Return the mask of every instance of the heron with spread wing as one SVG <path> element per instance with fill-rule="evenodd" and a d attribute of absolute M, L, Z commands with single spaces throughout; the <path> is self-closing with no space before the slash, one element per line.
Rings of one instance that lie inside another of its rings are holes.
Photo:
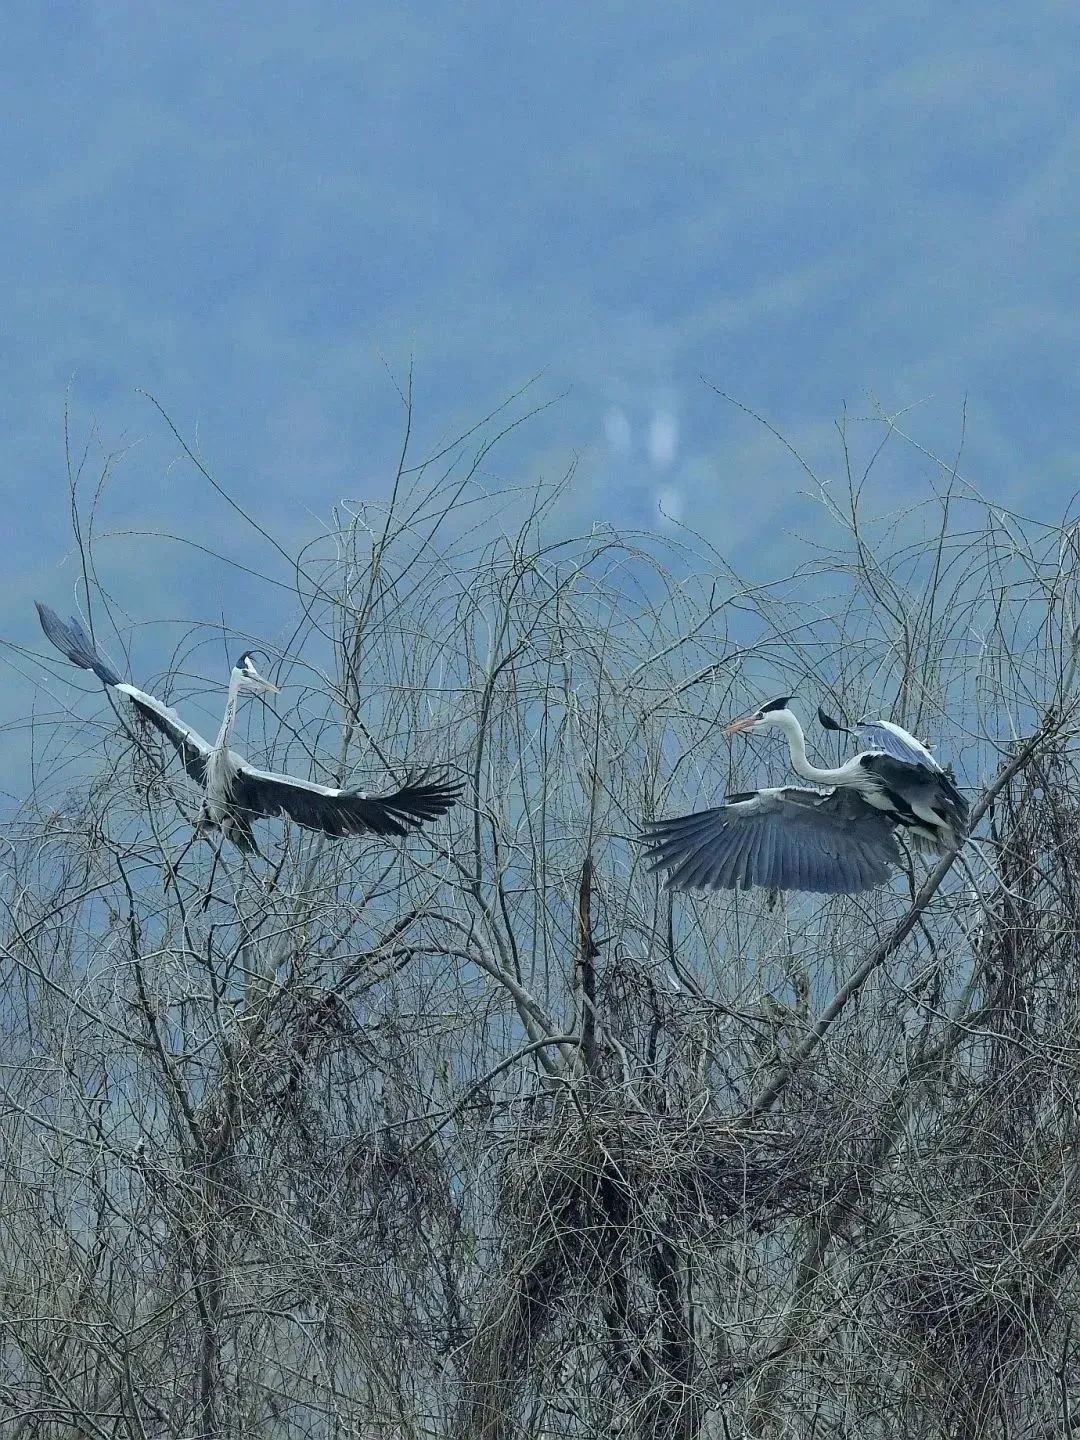
<path fill-rule="evenodd" d="M 93 672 L 103 684 L 128 700 L 140 718 L 161 732 L 175 749 L 188 775 L 204 792 L 199 825 L 217 828 L 241 850 L 259 852 L 251 826 L 255 819 L 284 815 L 304 827 L 337 837 L 354 835 L 401 836 L 446 813 L 459 797 L 462 786 L 447 775 L 419 774 L 390 795 L 375 796 L 353 789 L 342 789 L 256 768 L 229 747 L 240 697 L 244 693 L 278 693 L 278 687 L 258 673 L 250 651 L 240 656 L 232 670 L 223 719 L 216 739 L 211 743 L 161 700 L 120 679 L 115 670 L 100 656 L 77 617 L 65 623 L 48 607 L 36 602 L 44 635 L 74 665 Z"/>
<path fill-rule="evenodd" d="M 959 849 L 967 832 L 968 806 L 950 777 L 918 740 L 890 722 L 876 722 L 869 747 L 834 769 L 815 766 L 808 759 L 803 730 L 785 695 L 727 726 L 726 734 L 755 732 L 772 727 L 782 729 L 788 741 L 792 769 L 802 778 L 826 789 L 772 788 L 728 797 L 726 804 L 686 816 L 649 822 L 645 832 L 653 870 L 666 869 L 669 889 L 767 888 L 825 893 L 857 893 L 885 883 L 903 860 L 895 837 L 898 828 L 941 854 Z"/>

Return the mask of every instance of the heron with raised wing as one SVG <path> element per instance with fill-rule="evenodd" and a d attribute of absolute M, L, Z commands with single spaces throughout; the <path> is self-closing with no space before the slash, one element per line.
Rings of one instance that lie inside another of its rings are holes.
<path fill-rule="evenodd" d="M 375 797 L 359 790 L 332 787 L 251 766 L 230 744 L 240 697 L 248 693 L 278 694 L 279 688 L 259 674 L 250 651 L 241 655 L 232 669 L 223 718 L 215 741 L 210 742 L 159 699 L 120 679 L 110 664 L 100 656 L 79 620 L 72 616 L 66 624 L 48 606 L 36 602 L 44 635 L 74 665 L 93 672 L 103 684 L 131 703 L 139 717 L 162 733 L 175 749 L 188 775 L 203 791 L 199 828 L 216 828 L 242 851 L 259 853 L 251 825 L 255 819 L 284 815 L 303 827 L 336 837 L 369 834 L 384 837 L 402 836 L 447 812 L 459 797 L 462 786 L 447 775 L 424 773 L 408 779 L 396 792 Z"/>
<path fill-rule="evenodd" d="M 726 735 L 780 728 L 787 738 L 793 771 L 822 789 L 771 788 L 728 797 L 726 804 L 686 816 L 649 822 L 645 832 L 653 870 L 666 869 L 669 889 L 766 888 L 831 893 L 857 893 L 885 883 L 903 859 L 895 836 L 898 829 L 942 855 L 957 850 L 966 836 L 969 807 L 946 772 L 915 737 L 886 721 L 889 744 L 879 740 L 835 769 L 816 766 L 808 760 L 803 729 L 783 695 L 727 726 Z"/>

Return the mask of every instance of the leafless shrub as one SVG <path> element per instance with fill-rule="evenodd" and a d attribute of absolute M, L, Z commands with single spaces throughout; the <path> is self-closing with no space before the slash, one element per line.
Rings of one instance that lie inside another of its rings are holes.
<path fill-rule="evenodd" d="M 389 504 L 343 507 L 326 536 L 291 560 L 296 621 L 277 658 L 293 707 L 252 713 L 247 746 L 284 769 L 387 783 L 409 764 L 451 762 L 469 784 L 446 824 L 395 848 L 268 831 L 265 862 L 189 845 L 192 796 L 153 741 L 56 682 L 57 710 L 36 720 L 36 788 L 4 837 L 0 1299 L 0 1393 L 10 1434 L 120 1436 L 1067 1436 L 1076 1390 L 1078 903 L 1075 526 L 1028 521 L 986 505 L 949 466 L 923 505 L 885 514 L 842 426 L 840 481 L 816 485 L 826 523 L 790 577 L 745 577 L 690 531 L 638 536 L 609 526 L 565 538 L 558 527 L 559 487 L 488 492 L 481 482 L 504 417 L 423 462 L 405 450 Z M 890 714 L 939 745 L 975 799 L 980 824 L 963 866 L 915 862 L 909 881 L 859 899 L 667 896 L 645 872 L 634 839 L 639 823 L 776 773 L 784 758 L 729 747 L 716 721 L 763 691 L 797 688 L 801 701 Z M 198 714 L 205 642 L 194 631 L 154 684 Z M 102 545 L 82 528 L 83 599 L 103 622 Z"/>

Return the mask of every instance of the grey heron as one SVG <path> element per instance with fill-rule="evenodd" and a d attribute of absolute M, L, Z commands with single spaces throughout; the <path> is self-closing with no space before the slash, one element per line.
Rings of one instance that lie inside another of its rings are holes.
<path fill-rule="evenodd" d="M 241 694 L 278 692 L 279 688 L 259 674 L 250 652 L 243 653 L 232 669 L 223 719 L 215 741 L 209 742 L 164 702 L 124 681 L 100 655 L 78 619 L 72 616 L 66 624 L 48 606 L 36 601 L 42 629 L 49 640 L 73 665 L 92 671 L 103 684 L 128 700 L 141 718 L 162 733 L 175 749 L 188 775 L 204 792 L 199 827 L 217 828 L 242 851 L 258 851 L 252 828 L 253 820 L 284 814 L 301 826 L 337 837 L 365 834 L 401 836 L 446 812 L 457 800 L 463 787 L 446 775 L 418 774 L 390 795 L 375 796 L 353 789 L 341 789 L 254 767 L 229 746 Z"/>
<path fill-rule="evenodd" d="M 881 746 L 863 751 L 835 769 L 815 766 L 808 760 L 803 729 L 784 695 L 727 726 L 727 735 L 777 727 L 787 736 L 792 768 L 800 777 L 826 789 L 771 788 L 729 797 L 724 805 L 685 816 L 650 822 L 645 829 L 653 870 L 666 869 L 668 888 L 749 888 L 756 885 L 778 890 L 803 890 L 820 893 L 856 893 L 882 884 L 903 860 L 894 834 L 898 826 L 941 854 L 959 848 L 967 828 L 968 806 L 950 779 L 913 736 L 906 738 L 924 754 L 902 759 Z"/>

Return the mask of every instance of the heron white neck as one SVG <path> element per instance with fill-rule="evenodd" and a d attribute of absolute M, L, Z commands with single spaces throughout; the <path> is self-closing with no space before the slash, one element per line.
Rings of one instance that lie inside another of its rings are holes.
<path fill-rule="evenodd" d="M 228 748 L 235 721 L 239 695 L 239 678 L 235 669 L 231 677 L 225 709 L 221 725 L 214 746 L 215 750 L 220 751 Z"/>
<path fill-rule="evenodd" d="M 801 777 L 819 784 L 833 785 L 845 778 L 840 770 L 819 768 L 809 762 L 802 728 L 797 719 L 790 711 L 777 712 L 775 721 L 783 730 L 787 738 L 792 768 Z"/>

